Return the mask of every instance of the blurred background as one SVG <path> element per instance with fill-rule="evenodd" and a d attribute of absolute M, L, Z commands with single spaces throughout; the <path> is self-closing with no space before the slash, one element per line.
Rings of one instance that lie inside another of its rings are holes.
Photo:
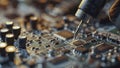
<path fill-rule="evenodd" d="M 56 22 L 56 18 L 62 19 L 65 16 L 69 17 L 72 20 L 76 18 L 75 15 L 76 11 L 77 11 L 79 4 L 82 1 L 80 0 L 0 0 L 0 22 L 3 23 L 7 21 L 12 21 L 10 20 L 17 22 L 23 22 L 23 20 L 24 20 L 26 16 L 33 15 L 37 16 L 38 17 L 42 20 L 48 21 L 51 22 Z M 108 14 L 108 10 L 111 6 L 112 5 L 114 0 L 108 0 L 107 4 L 105 6 L 101 11 L 97 18 L 98 22 L 103 26 L 108 25 L 112 25 L 112 24 L 109 20 Z M 45 17 L 48 16 L 50 17 Z M 55 19 L 50 19 L 53 18 Z"/>

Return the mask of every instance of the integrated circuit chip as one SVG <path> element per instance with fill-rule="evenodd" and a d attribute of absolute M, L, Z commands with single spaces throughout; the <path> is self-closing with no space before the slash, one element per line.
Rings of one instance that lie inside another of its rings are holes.
<path fill-rule="evenodd" d="M 68 57 L 66 56 L 61 56 L 57 57 L 49 61 L 51 63 L 55 65 L 63 63 L 67 61 L 68 61 Z"/>
<path fill-rule="evenodd" d="M 55 26 L 56 29 L 60 30 L 64 28 L 64 24 L 62 23 L 57 23 Z"/>
<path fill-rule="evenodd" d="M 88 37 L 85 39 L 86 43 L 91 42 L 95 40 L 93 37 Z"/>
<path fill-rule="evenodd" d="M 53 35 L 61 39 L 66 40 L 72 38 L 74 34 L 71 32 L 67 30 L 62 30 L 64 31 L 61 31 L 57 33 L 56 33 Z"/>
<path fill-rule="evenodd" d="M 75 51 L 83 54 L 88 52 L 89 50 L 87 48 L 83 47 L 79 47 L 75 48 Z"/>
<path fill-rule="evenodd" d="M 78 40 L 74 42 L 73 41 L 73 45 L 77 46 L 81 46 L 85 44 L 85 42 L 80 40 Z"/>
<path fill-rule="evenodd" d="M 100 44 L 97 48 L 96 46 L 95 52 L 104 52 L 110 49 L 114 48 L 114 46 L 109 45 L 105 43 L 102 43 L 104 44 Z"/>
<path fill-rule="evenodd" d="M 60 51 L 64 54 L 70 53 L 70 50 L 66 49 L 64 49 Z"/>

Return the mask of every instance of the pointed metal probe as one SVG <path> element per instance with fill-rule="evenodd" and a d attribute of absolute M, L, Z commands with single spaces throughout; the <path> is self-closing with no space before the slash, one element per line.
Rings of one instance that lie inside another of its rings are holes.
<path fill-rule="evenodd" d="M 73 41 L 74 40 L 75 40 L 78 33 L 81 25 L 83 21 L 81 20 L 76 29 L 74 33 Z"/>

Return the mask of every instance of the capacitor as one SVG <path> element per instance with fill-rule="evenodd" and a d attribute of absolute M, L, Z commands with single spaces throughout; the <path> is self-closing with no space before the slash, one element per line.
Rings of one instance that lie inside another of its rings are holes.
<path fill-rule="evenodd" d="M 19 36 L 19 48 L 26 49 L 26 47 L 27 37 L 25 36 Z"/>
<path fill-rule="evenodd" d="M 8 45 L 4 42 L 0 42 L 0 55 L 4 57 L 6 56 L 6 54 L 5 47 Z"/>
<path fill-rule="evenodd" d="M 17 39 L 21 32 L 21 27 L 19 26 L 14 26 L 12 27 L 13 31 L 13 32 L 15 39 Z"/>
<path fill-rule="evenodd" d="M 6 28 L 8 28 L 10 33 L 12 33 L 13 22 L 6 22 Z"/>
<path fill-rule="evenodd" d="M 25 19 L 27 22 L 31 19 L 29 18 L 35 15 L 34 14 L 29 14 L 25 15 Z"/>
<path fill-rule="evenodd" d="M 6 43 L 9 45 L 14 45 L 14 35 L 10 33 L 8 34 L 6 34 Z"/>
<path fill-rule="evenodd" d="M 32 30 L 37 30 L 37 26 L 38 18 L 34 16 L 32 17 L 30 17 L 30 22 Z"/>
<path fill-rule="evenodd" d="M 0 30 L 1 38 L 3 42 L 5 42 L 5 38 L 6 34 L 10 31 L 6 28 L 4 28 Z"/>
<path fill-rule="evenodd" d="M 7 46 L 5 49 L 9 59 L 9 61 L 14 61 L 15 54 L 16 48 L 13 46 Z"/>
<path fill-rule="evenodd" d="M 24 23 L 25 28 L 26 28 L 29 21 L 30 21 L 30 17 L 34 16 L 34 14 L 27 14 L 26 16 L 25 14 L 24 20 L 25 18 Z"/>

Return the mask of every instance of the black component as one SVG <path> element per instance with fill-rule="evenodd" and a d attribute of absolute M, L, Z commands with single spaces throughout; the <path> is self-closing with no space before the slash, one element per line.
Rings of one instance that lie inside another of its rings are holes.
<path fill-rule="evenodd" d="M 13 33 L 16 40 L 20 34 L 21 30 L 21 27 L 19 26 L 13 26 L 12 30 L 13 28 Z"/>
<path fill-rule="evenodd" d="M 46 45 L 46 48 L 50 47 L 50 45 Z"/>
<path fill-rule="evenodd" d="M 30 21 L 30 17 L 34 16 L 34 14 L 28 14 L 23 18 L 25 18 L 24 22 L 24 26 L 27 27 L 28 22 Z"/>
<path fill-rule="evenodd" d="M 12 22 L 6 22 L 6 28 L 8 28 L 10 33 L 12 33 L 12 28 L 14 23 Z"/>
<path fill-rule="evenodd" d="M 39 48 L 34 49 L 37 50 L 39 50 Z"/>
<path fill-rule="evenodd" d="M 14 45 L 14 35 L 10 33 L 11 34 L 6 34 L 6 43 L 9 45 Z"/>
<path fill-rule="evenodd" d="M 106 52 L 107 50 L 115 48 L 114 47 L 114 46 L 104 43 L 100 44 L 97 48 L 96 46 L 95 52 L 98 53 Z"/>
<path fill-rule="evenodd" d="M 79 53 L 85 54 L 86 53 L 90 51 L 86 48 L 84 47 L 79 46 L 81 47 L 79 47 L 75 48 L 75 51 Z"/>
<path fill-rule="evenodd" d="M 19 48 L 26 49 L 26 45 L 27 37 L 25 36 L 19 36 Z"/>
<path fill-rule="evenodd" d="M 5 42 L 5 38 L 6 34 L 10 31 L 6 28 L 4 28 L 0 30 L 1 38 L 3 42 Z"/>
<path fill-rule="evenodd" d="M 94 42 L 96 40 L 92 37 L 88 37 L 84 40 L 88 43 L 91 42 Z"/>
<path fill-rule="evenodd" d="M 62 56 L 58 57 L 54 58 L 56 59 L 50 60 L 51 63 L 55 65 L 68 61 L 68 57 L 66 56 Z"/>
<path fill-rule="evenodd" d="M 70 53 L 70 50 L 66 49 L 63 49 L 61 52 L 64 54 Z"/>
<path fill-rule="evenodd" d="M 27 21 L 30 21 L 30 17 L 34 16 L 34 14 L 27 14 L 25 17 L 26 22 Z"/>
<path fill-rule="evenodd" d="M 6 43 L 2 42 L 0 44 L 0 55 L 4 57 L 6 56 L 6 54 L 5 47 L 8 45 Z"/>
<path fill-rule="evenodd" d="M 32 17 L 30 17 L 30 22 L 32 30 L 37 30 L 37 26 L 38 18 L 34 16 Z"/>
<path fill-rule="evenodd" d="M 35 47 L 32 47 L 32 50 L 35 50 Z"/>
<path fill-rule="evenodd" d="M 81 41 L 82 40 L 78 40 L 74 42 L 73 41 L 73 45 L 77 46 L 81 46 L 85 45 L 85 42 Z"/>
<path fill-rule="evenodd" d="M 27 43 L 26 46 L 29 47 L 30 45 L 30 43 Z"/>
<path fill-rule="evenodd" d="M 60 23 L 55 23 L 57 24 L 53 27 L 58 30 L 62 30 L 64 28 L 64 24 Z"/>
<path fill-rule="evenodd" d="M 6 50 L 9 60 L 10 61 L 12 61 L 13 63 L 14 60 L 16 48 L 13 46 L 7 46 L 5 50 Z"/>
<path fill-rule="evenodd" d="M 73 33 L 71 31 L 65 30 L 61 30 L 63 31 L 58 32 L 55 34 L 54 35 L 61 39 L 65 40 L 70 39 L 73 37 Z"/>
<path fill-rule="evenodd" d="M 93 18 L 97 17 L 97 16 L 101 10 L 104 6 L 106 2 L 106 0 L 82 0 L 81 5 L 80 3 L 79 9 L 80 9 L 86 13 L 87 14 L 93 17 Z"/>

